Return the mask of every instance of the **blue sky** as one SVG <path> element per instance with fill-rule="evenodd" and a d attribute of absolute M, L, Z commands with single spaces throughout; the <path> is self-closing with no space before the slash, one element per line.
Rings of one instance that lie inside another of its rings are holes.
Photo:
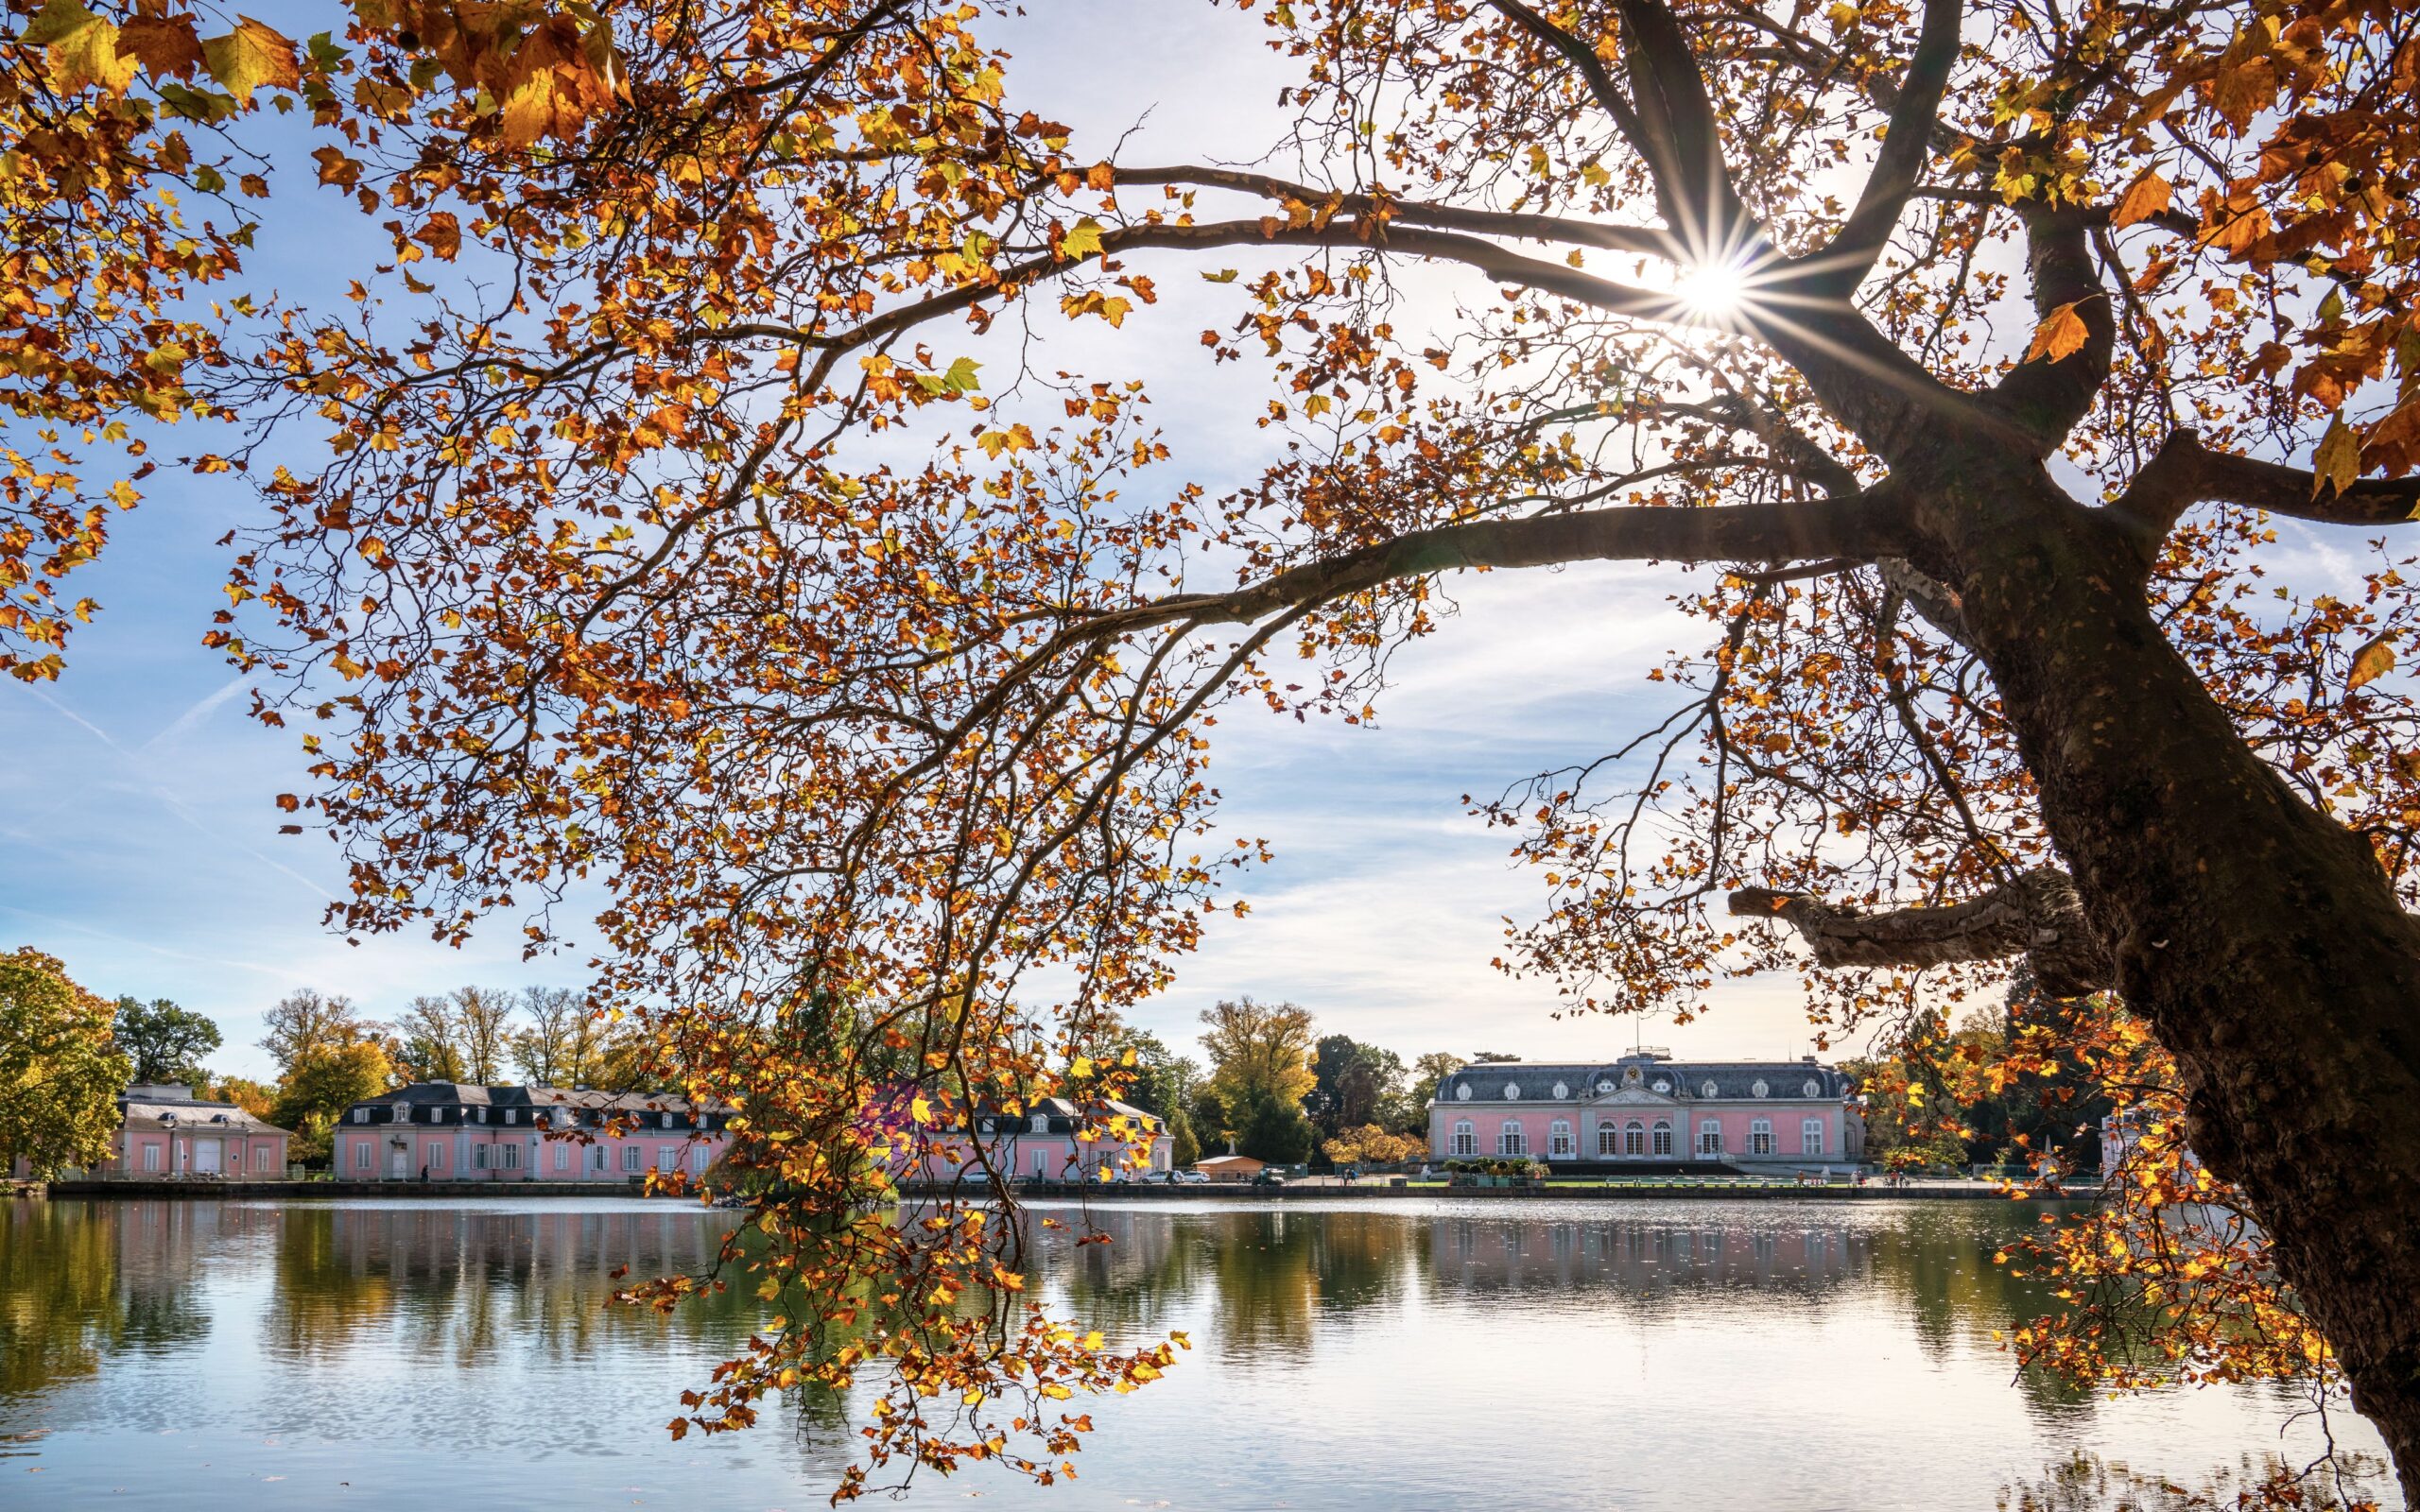
<path fill-rule="evenodd" d="M 1668 611 L 1676 576 L 1637 566 L 1461 579 L 1461 616 L 1397 659 L 1376 729 L 1294 723 L 1238 708 L 1220 723 L 1212 775 L 1228 798 L 1222 830 L 1271 839 L 1279 860 L 1243 881 L 1249 918 L 1219 918 L 1179 988 L 1138 1017 L 1189 1048 L 1199 1009 L 1236 992 L 1302 1002 L 1326 1025 L 1413 1055 L 1434 1049 L 1593 1057 L 1631 1044 L 1633 1026 L 1600 1019 L 1558 1022 L 1550 988 L 1495 972 L 1505 917 L 1527 920 L 1544 901 L 1542 880 L 1507 864 L 1507 835 L 1465 816 L 1460 795 L 1492 793 L 1532 771 L 1595 756 L 1665 703 L 1641 681 L 1646 668 L 1703 634 Z M 219 1021 L 228 1041 L 216 1065 L 252 1075 L 271 1070 L 257 1044 L 260 1010 L 296 987 L 349 994 L 375 1015 L 457 985 L 580 984 L 578 954 L 525 964 L 510 919 L 458 951 L 407 936 L 349 943 L 320 929 L 320 912 L 343 878 L 323 836 L 279 836 L 274 795 L 304 785 L 295 738 L 249 720 L 243 685 L 199 640 L 222 596 L 224 532 L 259 517 L 241 482 L 160 474 L 147 505 L 118 522 L 111 552 L 76 585 L 107 608 L 73 643 L 69 677 L 54 686 L 0 690 L 0 946 L 32 944 L 59 955 L 94 990 L 173 998 Z M 1127 160 L 1244 161 L 1266 145 L 1281 75 L 1270 71 L 1257 18 L 1220 9 L 1057 0 L 1012 40 L 1028 97 L 1106 150 L 1114 133 L 1139 127 Z M 1215 488 L 1250 473 L 1269 442 L 1249 421 L 1267 391 L 1233 368 L 1214 377 L 1192 336 L 1233 310 L 1182 271 L 1159 279 L 1168 297 L 1117 334 L 1047 328 L 1042 363 L 1123 376 L 1147 363 L 1179 464 Z M 362 218 L 289 169 L 255 269 L 288 294 L 313 295 L 384 241 Z M 1646 1037 L 1690 1056 L 1793 1056 L 1810 1048 L 1789 982 L 1718 994 L 1716 1013 L 1685 1029 L 1650 1025 Z"/>

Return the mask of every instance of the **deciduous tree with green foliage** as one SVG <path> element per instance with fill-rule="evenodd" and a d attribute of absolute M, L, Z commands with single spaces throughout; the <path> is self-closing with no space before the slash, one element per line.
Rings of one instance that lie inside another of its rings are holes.
<path fill-rule="evenodd" d="M 0 957 L 0 1174 L 23 1159 L 36 1177 L 49 1177 L 67 1167 L 96 1165 L 108 1160 L 120 1121 L 115 1101 L 128 1083 L 133 1060 L 112 1041 L 112 1005 L 70 980 L 60 960 L 23 946 L 12 954 Z"/>
<path fill-rule="evenodd" d="M 221 1045 L 220 1031 L 213 1021 L 164 998 L 145 1004 L 129 995 L 117 1001 L 114 1034 L 118 1044 L 132 1059 L 131 1080 L 142 1083 L 198 1083 L 206 1078 L 203 1059 Z"/>

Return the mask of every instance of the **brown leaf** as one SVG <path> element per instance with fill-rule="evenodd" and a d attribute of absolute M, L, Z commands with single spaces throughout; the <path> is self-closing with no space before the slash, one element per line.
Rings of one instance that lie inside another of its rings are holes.
<path fill-rule="evenodd" d="M 189 78 L 204 60 L 201 43 L 190 16 L 139 17 L 129 20 L 119 30 L 117 44 L 121 53 L 131 55 L 155 77 L 176 77 Z"/>

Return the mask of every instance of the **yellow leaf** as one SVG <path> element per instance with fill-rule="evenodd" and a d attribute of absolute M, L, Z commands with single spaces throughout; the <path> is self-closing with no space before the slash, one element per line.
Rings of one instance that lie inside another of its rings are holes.
<path fill-rule="evenodd" d="M 924 1096 L 918 1095 L 911 1102 L 911 1119 L 920 1125 L 928 1125 L 933 1122 L 933 1111 L 930 1104 Z"/>
<path fill-rule="evenodd" d="M 2314 496 L 2332 486 L 2339 494 L 2348 491 L 2359 480 L 2361 471 L 2361 443 L 2360 434 L 2339 416 L 2332 418 L 2314 457 Z"/>
<path fill-rule="evenodd" d="M 2347 691 L 2357 689 L 2394 669 L 2396 663 L 2396 656 L 2389 636 L 2380 636 L 2365 644 L 2354 655 L 2351 672 L 2347 679 Z"/>
<path fill-rule="evenodd" d="M 2080 349 L 2088 336 L 2088 330 L 2074 302 L 2056 307 L 2045 317 L 2034 333 L 2027 353 L 2027 362 L 2045 358 L 2053 363 L 2063 360 Z"/>
<path fill-rule="evenodd" d="M 1094 1063 L 1088 1057 L 1077 1057 L 1072 1067 L 1072 1074 L 1079 1079 L 1088 1078 L 1094 1074 Z"/>
<path fill-rule="evenodd" d="M 1061 249 L 1064 257 L 1075 261 L 1102 251 L 1102 227 L 1091 217 L 1083 217 L 1062 237 Z"/>
<path fill-rule="evenodd" d="M 138 60 L 118 51 L 118 27 L 87 9 L 78 0 L 49 0 L 22 35 L 24 43 L 44 45 L 53 84 L 62 94 L 72 94 L 96 84 L 112 94 L 122 93 L 130 81 Z"/>
<path fill-rule="evenodd" d="M 212 77 L 241 100 L 249 101 L 254 91 L 262 87 L 294 88 L 300 83 L 294 44 L 280 33 L 251 17 L 239 16 L 236 29 L 224 36 L 201 42 L 205 66 Z"/>

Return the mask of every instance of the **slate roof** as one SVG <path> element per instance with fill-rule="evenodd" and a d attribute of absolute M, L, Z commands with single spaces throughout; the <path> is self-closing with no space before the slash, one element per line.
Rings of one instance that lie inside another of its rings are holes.
<path fill-rule="evenodd" d="M 216 1128 L 231 1132 L 291 1134 L 288 1130 L 270 1124 L 230 1103 L 199 1100 L 189 1095 L 180 1098 L 159 1096 L 157 1089 L 146 1088 L 137 1094 L 117 1099 L 123 1125 L 162 1126 L 163 1115 L 173 1115 L 176 1127 L 207 1130 Z"/>
<path fill-rule="evenodd" d="M 717 1104 L 694 1109 L 689 1100 L 677 1094 L 520 1085 L 488 1085 L 442 1082 L 410 1084 L 349 1106 L 343 1121 L 351 1122 L 352 1108 L 368 1108 L 377 1114 L 373 1122 L 422 1122 L 411 1115 L 428 1108 L 472 1114 L 480 1109 L 570 1109 L 600 1116 L 607 1113 L 683 1115 L 684 1124 L 699 1114 L 710 1118 L 728 1114 L 732 1110 Z"/>
<path fill-rule="evenodd" d="M 1649 1056 L 1628 1056 L 1610 1063 L 1542 1062 L 1496 1062 L 1466 1066 L 1441 1080 L 1435 1097 L 1440 1104 L 1588 1102 L 1627 1090 L 1688 1102 L 1806 1101 L 1806 1083 L 1815 1082 L 1817 1101 L 1845 1100 L 1852 1089 L 1844 1073 L 1807 1061 L 1684 1062 Z M 1761 1080 L 1767 1094 L 1760 1100 L 1754 1090 Z M 1559 1084 L 1565 1091 L 1560 1098 L 1554 1091 Z M 1659 1094 L 1658 1082 L 1669 1084 Z"/>

